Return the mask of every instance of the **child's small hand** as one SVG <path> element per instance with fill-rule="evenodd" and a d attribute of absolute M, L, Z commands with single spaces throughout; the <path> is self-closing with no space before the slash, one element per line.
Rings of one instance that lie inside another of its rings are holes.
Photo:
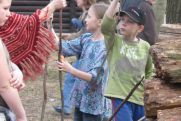
<path fill-rule="evenodd" d="M 67 6 L 66 0 L 53 0 L 55 9 L 61 9 Z"/>
<path fill-rule="evenodd" d="M 15 88 L 19 90 L 21 90 L 25 87 L 25 83 L 23 81 L 23 77 L 22 73 L 19 73 L 18 71 L 14 71 L 11 73 L 12 77 L 10 81 L 10 85 Z"/>
<path fill-rule="evenodd" d="M 67 62 L 69 61 L 65 60 L 61 62 L 57 61 L 58 70 L 67 72 L 71 73 L 71 72 L 73 68 L 71 64 Z"/>

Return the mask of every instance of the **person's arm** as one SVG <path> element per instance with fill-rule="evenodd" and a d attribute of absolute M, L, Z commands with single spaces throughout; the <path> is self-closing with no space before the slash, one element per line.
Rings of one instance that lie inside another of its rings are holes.
<path fill-rule="evenodd" d="M 86 81 L 91 81 L 92 77 L 93 76 L 89 73 L 82 71 L 79 70 L 75 68 L 69 63 L 65 60 L 66 61 L 61 62 L 57 62 L 58 67 L 60 71 L 63 71 L 68 72 L 75 76 L 76 77 Z"/>
<path fill-rule="evenodd" d="M 70 56 L 80 56 L 81 52 L 82 52 L 82 48 L 85 42 L 84 40 L 88 37 L 92 36 L 91 35 L 90 33 L 85 33 L 87 34 L 84 34 L 79 37 L 69 41 L 64 40 L 66 41 L 62 41 L 62 53 L 65 57 Z"/>
<path fill-rule="evenodd" d="M 53 33 L 55 41 L 56 46 L 56 50 L 60 49 L 59 48 L 59 41 L 60 43 L 59 38 L 58 36 L 52 26 L 51 31 Z"/>
<path fill-rule="evenodd" d="M 119 4 L 119 0 L 113 0 L 109 6 L 106 12 L 105 13 L 106 16 L 110 18 L 113 18 L 115 14 L 117 11 L 118 6 Z"/>
<path fill-rule="evenodd" d="M 115 33 L 116 27 L 117 25 L 115 19 L 114 21 L 114 16 L 117 10 L 117 5 L 119 0 L 113 0 L 109 6 L 107 10 L 108 11 L 106 11 L 101 24 L 101 31 L 103 34 L 105 38 L 105 43 L 108 50 L 112 45 L 115 38 Z"/>
<path fill-rule="evenodd" d="M 15 65 L 12 61 L 11 64 L 13 71 L 11 73 L 12 78 L 11 78 L 10 82 L 11 86 L 18 89 L 18 90 L 22 90 L 25 86 L 25 84 L 23 80 L 23 74 L 16 64 Z"/>
<path fill-rule="evenodd" d="M 0 58 L 1 56 L 0 61 L 0 94 L 4 100 L 10 108 L 15 114 L 16 116 L 16 120 L 19 121 L 27 121 L 25 111 L 21 102 L 17 89 L 14 88 L 10 86 L 9 80 L 11 79 L 11 75 L 9 70 L 8 67 L 4 50 L 1 45 L 0 50 Z"/>
<path fill-rule="evenodd" d="M 104 76 L 101 74 L 104 74 L 104 69 L 102 63 L 103 65 L 104 60 L 106 57 L 106 50 L 102 50 L 100 47 L 101 50 L 97 51 L 96 53 L 98 57 L 97 57 L 93 59 L 94 61 L 94 62 L 93 66 L 86 71 L 86 72 L 75 68 L 65 60 L 66 61 L 58 62 L 57 61 L 57 65 L 59 69 L 59 70 L 64 71 L 70 73 L 76 77 L 85 81 L 97 82 L 98 83 L 100 78 L 102 77 L 100 76 Z"/>
<path fill-rule="evenodd" d="M 45 20 L 49 18 L 50 16 L 51 18 L 51 16 L 55 10 L 60 9 L 64 9 L 62 8 L 66 7 L 67 3 L 66 5 L 66 0 L 54 0 L 47 5 L 47 6 L 42 9 L 40 14 L 39 15 L 40 20 Z"/>
<path fill-rule="evenodd" d="M 75 33 L 71 33 L 65 34 L 61 37 L 66 40 L 71 40 L 80 36 L 87 31 L 84 30 L 86 29 L 81 29 L 81 30 Z"/>

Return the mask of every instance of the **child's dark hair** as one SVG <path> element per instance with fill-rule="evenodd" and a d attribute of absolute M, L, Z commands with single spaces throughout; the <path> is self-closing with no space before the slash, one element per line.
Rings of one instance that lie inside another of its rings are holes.
<path fill-rule="evenodd" d="M 108 7 L 108 5 L 101 3 L 97 3 L 95 4 L 94 4 L 89 8 L 93 9 L 96 14 L 96 15 L 98 19 L 102 19 Z"/>

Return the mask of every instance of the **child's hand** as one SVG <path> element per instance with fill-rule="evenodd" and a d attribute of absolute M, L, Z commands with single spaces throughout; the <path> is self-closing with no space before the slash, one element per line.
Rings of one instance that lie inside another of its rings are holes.
<path fill-rule="evenodd" d="M 66 0 L 53 0 L 55 9 L 61 9 L 67 6 Z"/>
<path fill-rule="evenodd" d="M 58 70 L 67 72 L 71 73 L 72 69 L 73 71 L 73 67 L 70 63 L 69 64 L 67 60 L 63 60 L 65 61 L 59 62 L 57 60 L 57 65 L 59 69 Z"/>
<path fill-rule="evenodd" d="M 25 87 L 25 83 L 23 81 L 23 77 L 22 73 L 21 73 L 18 71 L 14 71 L 12 72 L 11 73 L 12 77 L 10 81 L 10 85 L 15 88 L 19 90 L 21 90 Z"/>

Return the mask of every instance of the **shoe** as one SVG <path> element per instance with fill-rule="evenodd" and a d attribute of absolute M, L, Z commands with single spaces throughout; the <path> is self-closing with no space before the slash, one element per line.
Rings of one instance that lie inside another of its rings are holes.
<path fill-rule="evenodd" d="M 53 106 L 54 110 L 59 113 L 62 113 L 62 107 L 60 106 Z M 68 116 L 72 114 L 70 113 L 64 112 L 65 113 L 63 114 Z"/>

